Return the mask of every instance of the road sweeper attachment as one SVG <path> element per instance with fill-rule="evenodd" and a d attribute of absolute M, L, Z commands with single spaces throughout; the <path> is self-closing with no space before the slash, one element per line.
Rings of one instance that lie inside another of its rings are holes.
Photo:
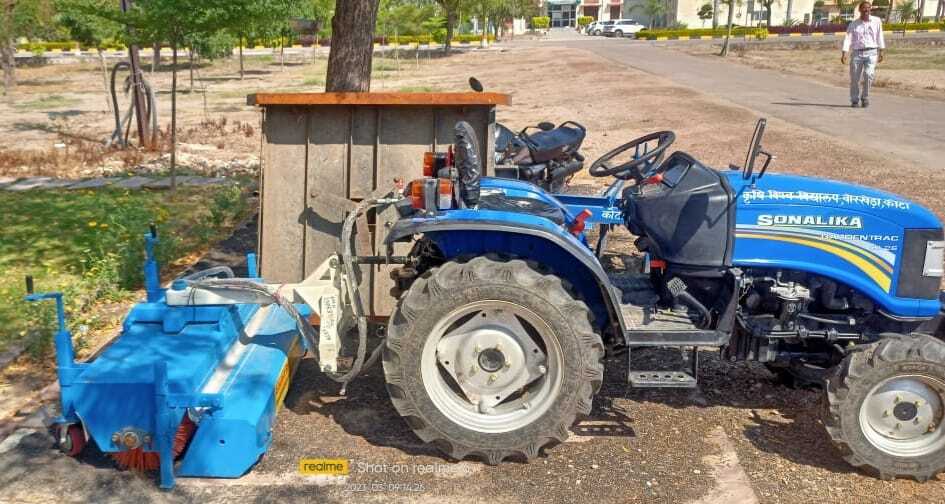
<path fill-rule="evenodd" d="M 61 415 L 54 421 L 62 450 L 71 455 L 78 455 L 90 439 L 104 452 L 113 456 L 119 467 L 143 470 L 160 470 L 160 486 L 172 488 L 176 476 L 213 477 L 238 477 L 248 471 L 269 448 L 274 424 L 298 364 L 305 351 L 316 353 L 321 371 L 344 385 L 377 358 L 378 352 L 366 353 L 367 322 L 357 295 L 357 274 L 347 274 L 356 258 L 350 244 L 356 218 L 370 207 L 397 199 L 365 200 L 345 221 L 343 254 L 330 256 L 307 278 L 298 284 L 266 284 L 257 276 L 254 255 L 248 255 L 249 278 L 234 278 L 230 268 L 218 267 L 174 280 L 167 289 L 161 288 L 154 249 L 159 239 L 153 226 L 145 238 L 145 272 L 146 300 L 134 306 L 123 322 L 121 334 L 91 361 L 77 362 L 66 324 L 62 293 L 34 293 L 32 278 L 27 278 L 27 301 L 55 300 L 59 329 L 55 339 L 58 377 L 61 388 Z M 356 329 L 358 346 L 349 366 L 339 366 L 340 336 Z M 308 320 L 319 319 L 317 331 Z"/>

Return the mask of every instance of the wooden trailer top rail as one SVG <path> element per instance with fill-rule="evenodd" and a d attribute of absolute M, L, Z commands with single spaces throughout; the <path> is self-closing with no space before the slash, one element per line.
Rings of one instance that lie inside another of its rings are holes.
<path fill-rule="evenodd" d="M 279 105 L 296 106 L 319 105 L 353 105 L 376 106 L 464 106 L 487 105 L 508 105 L 510 101 L 508 95 L 501 93 L 484 92 L 428 93 L 389 93 L 385 92 L 371 93 L 360 93 L 340 92 L 338 93 L 255 93 L 247 96 L 247 103 L 251 105 L 264 106 Z"/>

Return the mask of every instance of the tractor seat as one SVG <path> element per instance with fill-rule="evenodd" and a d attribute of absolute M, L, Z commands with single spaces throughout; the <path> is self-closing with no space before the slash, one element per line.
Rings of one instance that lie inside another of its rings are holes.
<path fill-rule="evenodd" d="M 544 161 L 546 156 L 552 156 L 559 151 L 580 145 L 583 141 L 585 133 L 577 128 L 566 126 L 559 126 L 551 131 L 541 131 L 528 135 L 528 140 L 533 157 L 538 161 Z"/>
<path fill-rule="evenodd" d="M 509 196 L 500 190 L 492 190 L 484 188 L 481 192 L 479 202 L 479 208 L 486 210 L 523 213 L 542 217 L 546 218 L 559 225 L 565 224 L 565 216 L 562 209 L 539 200 L 531 198 Z"/>

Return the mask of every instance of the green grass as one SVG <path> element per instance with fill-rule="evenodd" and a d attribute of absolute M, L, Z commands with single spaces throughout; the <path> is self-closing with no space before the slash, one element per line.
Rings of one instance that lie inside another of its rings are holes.
<path fill-rule="evenodd" d="M 304 79 L 303 84 L 305 86 L 325 86 L 325 77 L 322 75 L 317 75 L 310 77 Z"/>
<path fill-rule="evenodd" d="M 398 70 L 398 66 L 396 61 L 388 60 L 378 58 L 373 60 L 372 72 L 385 72 L 396 71 Z"/>
<path fill-rule="evenodd" d="M 14 108 L 21 110 L 41 110 L 61 108 L 74 106 L 80 103 L 80 100 L 63 96 L 58 94 L 54 94 L 33 100 L 22 102 L 13 103 Z"/>
<path fill-rule="evenodd" d="M 111 189 L 69 192 L 59 191 L 0 192 L 0 215 L 4 215 L 4 225 L 0 240 L 0 344 L 0 350 L 12 344 L 24 344 L 38 357 L 50 349 L 54 318 L 51 303 L 23 303 L 24 275 L 34 275 L 37 291 L 64 291 L 71 329 L 98 323 L 92 306 L 100 300 L 126 300 L 142 283 L 143 236 L 150 222 L 157 223 L 161 240 L 157 253 L 162 265 L 167 265 L 192 253 L 206 248 L 228 235 L 234 224 L 248 212 L 245 192 L 237 186 L 203 188 L 180 188 L 174 192 L 130 191 Z"/>
<path fill-rule="evenodd" d="M 440 89 L 433 86 L 420 85 L 418 86 L 408 86 L 402 87 L 398 89 L 399 92 L 416 93 L 438 92 Z"/>
<path fill-rule="evenodd" d="M 945 69 L 945 49 L 934 47 L 893 47 L 887 48 L 885 61 L 879 68 L 902 70 L 940 70 Z"/>

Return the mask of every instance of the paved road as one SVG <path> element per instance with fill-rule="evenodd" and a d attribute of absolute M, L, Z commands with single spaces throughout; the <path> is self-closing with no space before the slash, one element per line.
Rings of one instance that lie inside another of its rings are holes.
<path fill-rule="evenodd" d="M 849 108 L 847 89 L 769 70 L 756 69 L 718 59 L 691 56 L 646 42 L 569 36 L 561 34 L 542 42 L 543 46 L 555 44 L 588 50 L 615 62 L 667 78 L 705 93 L 715 95 L 769 117 L 774 117 L 830 135 L 840 137 L 869 149 L 888 153 L 890 157 L 897 156 L 920 167 L 930 169 L 945 169 L 945 102 L 911 98 L 876 92 L 869 110 Z"/>

